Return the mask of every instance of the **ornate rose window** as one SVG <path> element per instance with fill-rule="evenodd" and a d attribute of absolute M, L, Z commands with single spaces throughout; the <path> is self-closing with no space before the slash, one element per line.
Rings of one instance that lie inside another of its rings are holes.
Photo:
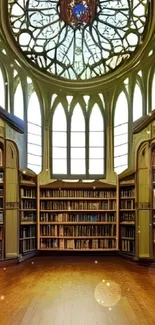
<path fill-rule="evenodd" d="M 131 57 L 133 53 L 143 41 L 148 13 L 148 0 L 8 0 L 9 8 L 9 18 L 13 34 L 22 51 L 29 61 L 46 72 L 66 79 L 75 80 L 85 80 L 101 76 L 112 71 L 122 64 L 123 62 Z"/>

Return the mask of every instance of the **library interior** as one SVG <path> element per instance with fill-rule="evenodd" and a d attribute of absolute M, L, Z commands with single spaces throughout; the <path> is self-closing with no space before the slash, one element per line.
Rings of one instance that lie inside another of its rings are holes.
<path fill-rule="evenodd" d="M 155 299 L 155 17 L 155 6 L 152 0 L 0 0 L 0 7 L 0 325 L 155 325 L 154 303 Z"/>

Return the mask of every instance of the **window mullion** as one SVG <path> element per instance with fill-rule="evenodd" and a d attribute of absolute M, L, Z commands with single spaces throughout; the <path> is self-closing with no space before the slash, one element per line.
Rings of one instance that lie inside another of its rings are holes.
<path fill-rule="evenodd" d="M 71 175 L 71 116 L 69 113 L 67 116 L 67 175 Z"/>
<path fill-rule="evenodd" d="M 90 176 L 89 175 L 89 123 L 88 114 L 85 118 L 85 156 L 86 172 L 86 177 Z"/>

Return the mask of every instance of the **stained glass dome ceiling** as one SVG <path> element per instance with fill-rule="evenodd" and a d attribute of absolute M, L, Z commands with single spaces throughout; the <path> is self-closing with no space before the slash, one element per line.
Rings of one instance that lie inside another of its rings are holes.
<path fill-rule="evenodd" d="M 33 62 L 33 65 L 52 75 L 71 80 L 86 80 L 105 75 L 120 66 L 124 60 L 130 59 L 133 53 L 141 43 L 143 39 L 148 12 L 148 0 L 26 0 L 8 0 L 10 18 L 9 18 L 13 34 L 22 51 L 29 61 Z"/>

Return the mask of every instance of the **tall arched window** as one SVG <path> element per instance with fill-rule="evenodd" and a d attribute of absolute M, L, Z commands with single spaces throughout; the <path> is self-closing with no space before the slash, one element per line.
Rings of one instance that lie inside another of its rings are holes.
<path fill-rule="evenodd" d="M 93 108 L 90 116 L 89 127 L 89 174 L 95 175 L 96 174 L 104 174 L 104 128 L 103 117 L 101 113 L 100 109 L 96 103 Z"/>
<path fill-rule="evenodd" d="M 28 106 L 28 127 L 27 144 L 27 148 L 28 158 L 27 156 L 28 162 L 28 167 L 35 172 L 38 173 L 42 170 L 42 128 L 40 104 L 39 103 L 38 98 L 35 92 L 33 92 L 30 98 Z"/>
<path fill-rule="evenodd" d="M 152 103 L 151 110 L 154 110 L 155 108 L 155 74 L 154 74 L 152 83 L 152 87 L 151 91 L 152 95 Z"/>
<path fill-rule="evenodd" d="M 52 131 L 52 166 L 53 174 L 67 174 L 67 125 L 65 113 L 63 108 L 61 104 L 59 103 L 55 111 L 53 116 Z"/>
<path fill-rule="evenodd" d="M 128 105 L 126 97 L 123 91 L 121 93 L 118 98 L 116 105 L 114 117 L 114 169 L 117 174 L 119 174 L 125 170 L 128 166 Z"/>
<path fill-rule="evenodd" d="M 1 69 L 0 71 L 0 105 L 4 110 L 5 108 L 5 95 L 4 80 L 3 75 Z"/>
<path fill-rule="evenodd" d="M 142 118 L 143 112 L 143 107 L 142 94 L 140 88 L 138 84 L 137 83 L 134 90 L 133 105 L 133 122 L 140 118 L 141 116 Z"/>
<path fill-rule="evenodd" d="M 72 117 L 71 120 L 71 174 L 77 174 L 81 175 L 86 173 L 86 168 L 85 149 L 85 145 L 86 147 L 85 140 L 85 121 L 83 113 L 81 108 L 79 104 L 77 104 L 73 111 Z"/>
<path fill-rule="evenodd" d="M 24 108 L 23 93 L 21 85 L 21 83 L 19 83 L 16 89 L 14 97 L 14 114 L 18 117 L 23 120 L 24 116 Z"/>

